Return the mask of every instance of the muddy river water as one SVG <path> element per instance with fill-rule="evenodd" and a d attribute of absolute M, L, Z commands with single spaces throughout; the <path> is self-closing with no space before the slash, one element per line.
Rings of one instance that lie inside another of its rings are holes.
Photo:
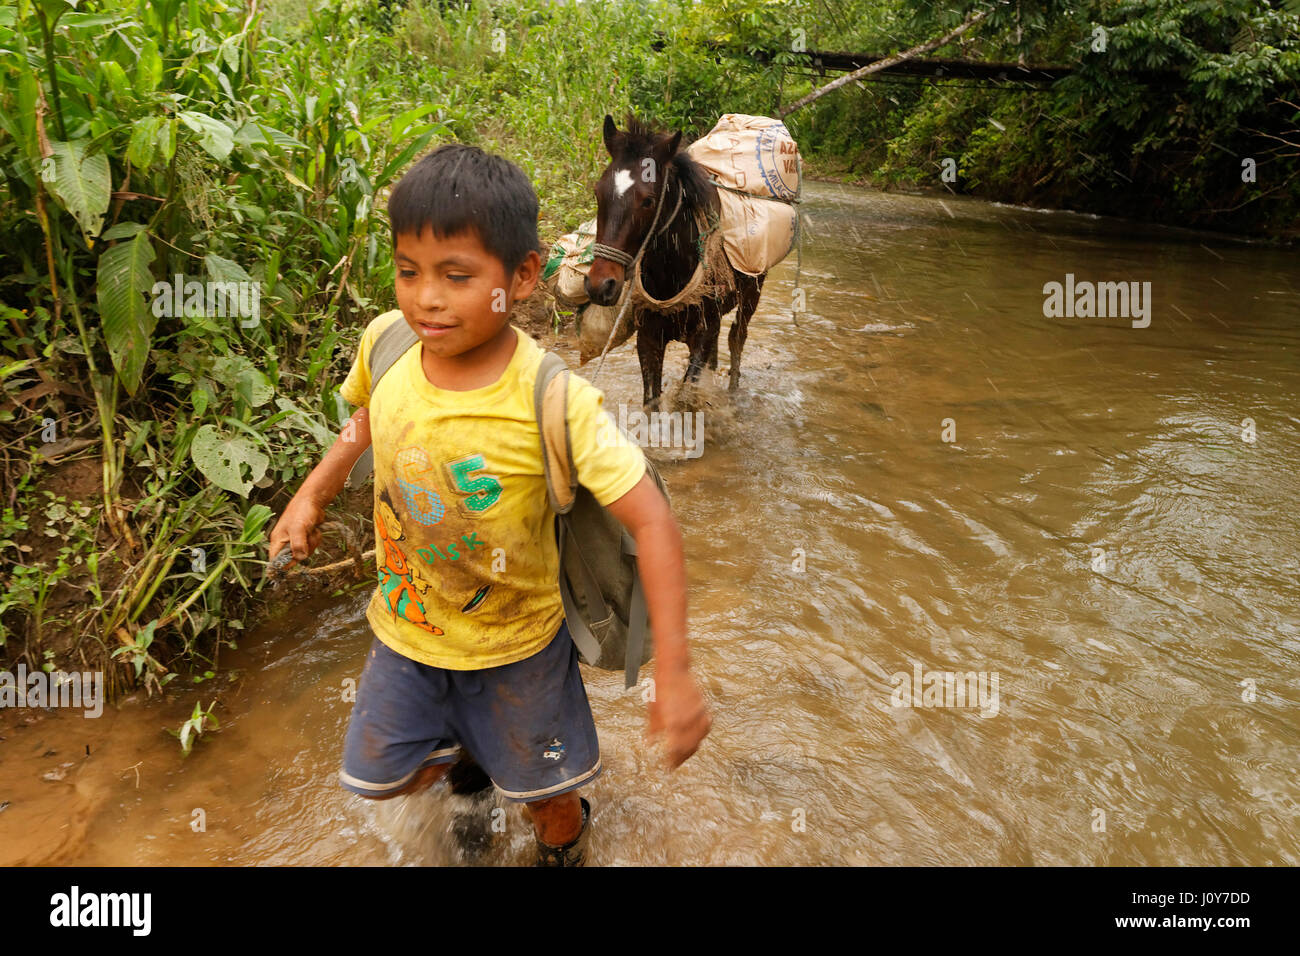
<path fill-rule="evenodd" d="M 603 864 L 1300 864 L 1300 468 L 1300 270 L 1294 252 L 1080 216 L 807 183 L 802 281 L 807 311 L 793 324 L 794 254 L 770 274 L 744 356 L 741 391 L 727 398 L 725 334 L 719 383 L 701 389 L 703 455 L 657 450 L 686 539 L 694 667 L 714 710 L 715 729 L 699 753 L 674 774 L 661 770 L 642 741 L 644 702 L 614 674 L 586 670 L 606 770 L 588 790 L 595 812 L 591 860 Z M 374 805 L 336 786 L 351 680 L 359 676 L 368 639 L 365 588 L 319 606 L 284 608 L 222 659 L 237 672 L 164 702 L 131 699 L 92 721 L 73 711 L 0 711 L 0 862 L 106 864 L 452 864 L 462 859 L 447 830 L 463 799 L 437 791 Z M 1145 282 L 1141 315 L 1045 315 L 1045 283 Z M 612 409 L 641 397 L 633 344 L 612 353 L 598 380 Z M 216 699 L 221 726 L 186 759 L 163 727 L 179 727 L 196 700 Z M 531 830 L 510 806 L 486 863 L 528 862 Z M 681 376 L 685 347 L 668 350 L 668 375 Z"/>

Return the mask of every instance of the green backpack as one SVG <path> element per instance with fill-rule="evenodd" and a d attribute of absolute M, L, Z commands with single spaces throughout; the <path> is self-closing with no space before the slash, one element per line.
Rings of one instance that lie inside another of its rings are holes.
<path fill-rule="evenodd" d="M 560 562 L 559 587 L 569 630 L 582 662 L 605 670 L 624 670 L 625 688 L 635 686 L 639 668 L 654 656 L 644 592 L 636 564 L 636 541 L 582 484 L 573 461 L 567 418 L 567 368 L 561 356 L 546 351 L 539 368 L 534 389 L 535 412 L 541 440 L 549 503 L 556 514 L 556 535 Z M 379 335 L 370 354 L 372 394 L 380 379 L 418 338 L 405 321 L 395 322 Z M 348 475 L 347 486 L 357 486 L 373 471 L 373 448 L 368 446 Z M 668 501 L 667 486 L 652 461 L 646 459 L 647 471 Z"/>

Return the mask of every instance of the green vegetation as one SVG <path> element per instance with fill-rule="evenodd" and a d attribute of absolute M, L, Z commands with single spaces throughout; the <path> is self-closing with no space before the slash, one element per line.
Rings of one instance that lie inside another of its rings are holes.
<path fill-rule="evenodd" d="M 997 200 L 1086 211 L 1267 236 L 1295 236 L 1300 215 L 1300 0 L 1083 0 L 1021 0 L 997 5 L 987 20 L 933 57 L 1074 67 L 1073 74 L 1040 91 L 1021 85 L 879 77 L 834 93 L 786 119 L 805 152 L 877 185 L 951 189 Z M 807 49 L 888 54 L 943 34 L 985 3 L 847 1 L 769 6 L 757 0 L 724 0 L 727 8 L 781 11 L 745 31 L 743 41 L 760 47 L 786 46 L 802 25 Z M 956 183 L 941 181 L 943 159 L 956 161 Z M 796 100 L 787 81 L 785 102 Z"/>
<path fill-rule="evenodd" d="M 215 701 L 205 709 L 200 702 L 196 702 L 191 715 L 177 730 L 167 730 L 167 732 L 177 737 L 181 747 L 183 756 L 189 756 L 195 743 L 204 733 L 219 729 L 219 720 L 212 712 L 217 702 Z"/>
<path fill-rule="evenodd" d="M 603 116 L 627 111 L 699 136 L 724 112 L 771 113 L 822 83 L 792 47 L 891 53 L 951 29 L 966 11 L 894 0 L 672 0 L 654 3 L 348 0 L 312 5 L 203 0 L 23 0 L 0 10 L 0 341 L 1 554 L 7 569 L 0 595 L 0 656 L 108 669 L 110 687 L 159 689 L 181 671 L 190 686 L 218 670 L 221 647 L 235 644 L 258 586 L 271 518 L 328 446 L 347 411 L 335 397 L 366 319 L 393 305 L 393 268 L 384 212 L 385 192 L 416 155 L 454 138 L 509 155 L 532 178 L 542 199 L 541 235 L 552 239 L 592 214 L 591 185 L 606 160 L 599 133 Z M 997 198 L 1268 233 L 1292 229 L 1300 204 L 1296 127 L 1300 62 L 1297 6 L 1240 0 L 1008 3 L 940 56 L 1075 64 L 1077 72 L 1048 91 L 957 88 L 908 80 L 849 85 L 789 117 L 813 169 L 835 166 L 883 185 L 939 185 L 940 160 L 956 159 L 957 189 Z M 237 303 L 199 301 L 185 284 L 196 279 L 241 290 Z M 1256 160 L 1258 183 L 1242 182 L 1242 158 Z M 1091 50 L 1096 26 L 1107 28 L 1107 51 Z M 778 51 L 765 66 L 750 56 L 757 49 Z M 1168 70 L 1160 81 L 1128 70 Z"/>

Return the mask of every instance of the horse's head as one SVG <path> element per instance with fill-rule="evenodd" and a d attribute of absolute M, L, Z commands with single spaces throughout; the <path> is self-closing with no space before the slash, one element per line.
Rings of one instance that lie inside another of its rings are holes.
<path fill-rule="evenodd" d="M 656 208 L 663 195 L 667 171 L 680 143 L 682 133 L 657 133 L 632 115 L 627 118 L 628 128 L 620 131 L 607 113 L 602 134 L 611 159 L 595 187 L 598 214 L 595 256 L 585 280 L 586 293 L 594 304 L 606 306 L 618 301 L 626 275 L 626 268 L 645 240 L 656 216 Z M 602 254 L 601 246 L 617 251 Z"/>

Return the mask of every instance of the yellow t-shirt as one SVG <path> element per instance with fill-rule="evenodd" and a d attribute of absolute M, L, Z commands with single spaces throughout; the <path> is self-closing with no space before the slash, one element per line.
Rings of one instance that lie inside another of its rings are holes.
<path fill-rule="evenodd" d="M 379 582 L 366 614 L 379 639 L 400 654 L 429 665 L 461 671 L 511 664 L 543 649 L 565 617 L 557 583 L 559 562 L 533 404 L 533 387 L 543 353 L 535 341 L 516 327 L 516 351 L 501 377 L 490 386 L 466 391 L 440 389 L 425 378 L 417 342 L 396 361 L 370 395 L 369 356 L 377 336 L 392 323 L 404 321 L 398 309 L 376 317 L 367 328 L 341 394 L 354 405 L 368 405 L 374 463 L 376 558 Z M 634 487 L 647 469 L 644 456 L 603 409 L 603 393 L 577 375 L 569 374 L 568 417 L 573 455 L 579 479 L 602 506 L 617 500 Z"/>

